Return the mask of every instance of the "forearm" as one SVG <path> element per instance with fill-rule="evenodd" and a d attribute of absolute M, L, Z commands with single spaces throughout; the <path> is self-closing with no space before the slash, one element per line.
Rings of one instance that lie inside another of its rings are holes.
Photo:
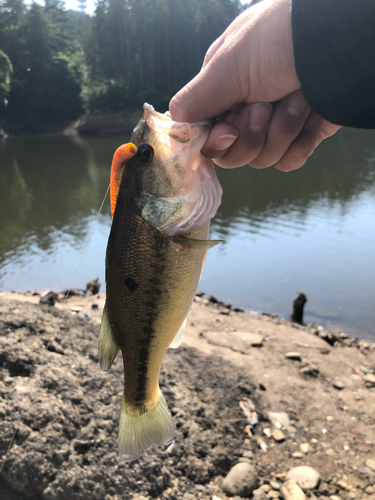
<path fill-rule="evenodd" d="M 297 74 L 305 97 L 314 110 L 329 121 L 340 125 L 364 128 L 375 128 L 375 0 L 292 0 L 292 23 L 294 54 Z"/>

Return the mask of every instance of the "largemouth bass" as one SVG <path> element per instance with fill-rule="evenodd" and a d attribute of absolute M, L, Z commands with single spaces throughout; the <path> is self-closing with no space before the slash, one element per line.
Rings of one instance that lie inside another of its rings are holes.
<path fill-rule="evenodd" d="M 207 249 L 215 245 L 218 241 L 208 241 L 210 219 L 214 216 L 221 201 L 222 190 L 216 175 L 213 162 L 199 153 L 213 125 L 208 122 L 193 124 L 173 122 L 168 114 L 157 113 L 152 106 L 145 104 L 143 117 L 133 131 L 132 143 L 121 146 L 114 154 L 111 172 L 111 208 L 113 220 L 106 253 L 106 279 L 107 297 L 102 319 L 99 343 L 99 360 L 102 369 L 109 370 L 120 348 L 123 356 L 125 383 L 119 426 L 119 454 L 126 461 L 137 459 L 151 444 L 168 445 L 174 441 L 174 423 L 158 383 L 159 373 L 164 355 L 168 347 L 178 347 L 182 341 L 186 320 L 201 274 Z"/>

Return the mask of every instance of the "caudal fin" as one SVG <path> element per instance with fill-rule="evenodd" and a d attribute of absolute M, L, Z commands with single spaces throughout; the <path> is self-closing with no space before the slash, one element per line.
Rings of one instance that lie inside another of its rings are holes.
<path fill-rule="evenodd" d="M 174 435 L 175 429 L 174 422 L 163 395 L 159 389 L 159 398 L 157 402 L 140 408 L 135 407 L 127 403 L 124 394 L 122 402 L 119 431 L 119 454 L 122 459 L 127 462 L 139 458 L 144 451 L 153 444 L 162 445 L 170 445 L 174 440 Z"/>

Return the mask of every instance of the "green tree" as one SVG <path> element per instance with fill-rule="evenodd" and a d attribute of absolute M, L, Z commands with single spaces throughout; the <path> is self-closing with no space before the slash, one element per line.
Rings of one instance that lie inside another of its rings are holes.
<path fill-rule="evenodd" d="M 7 104 L 7 96 L 10 90 L 11 79 L 13 72 L 13 67 L 9 58 L 4 52 L 0 50 L 0 110 L 1 116 L 4 112 Z"/>
<path fill-rule="evenodd" d="M 80 87 L 69 70 L 67 61 L 59 57 L 54 46 L 54 39 L 51 33 L 51 28 L 43 8 L 34 2 L 25 15 L 25 22 L 22 27 L 24 43 L 23 55 L 17 66 L 14 82 L 9 97 L 9 104 L 6 117 L 12 122 L 20 124 L 21 130 L 31 132 L 45 128 L 48 129 L 52 126 L 58 127 L 66 125 L 83 111 L 80 96 Z"/>

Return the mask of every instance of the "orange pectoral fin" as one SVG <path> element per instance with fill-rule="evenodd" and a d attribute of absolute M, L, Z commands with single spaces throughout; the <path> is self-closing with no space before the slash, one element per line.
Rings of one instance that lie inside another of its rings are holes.
<path fill-rule="evenodd" d="M 137 152 L 137 147 L 132 143 L 128 143 L 120 146 L 115 152 L 113 158 L 111 169 L 110 193 L 111 213 L 113 219 L 121 180 L 121 176 L 124 168 L 127 161 L 134 156 Z"/>

